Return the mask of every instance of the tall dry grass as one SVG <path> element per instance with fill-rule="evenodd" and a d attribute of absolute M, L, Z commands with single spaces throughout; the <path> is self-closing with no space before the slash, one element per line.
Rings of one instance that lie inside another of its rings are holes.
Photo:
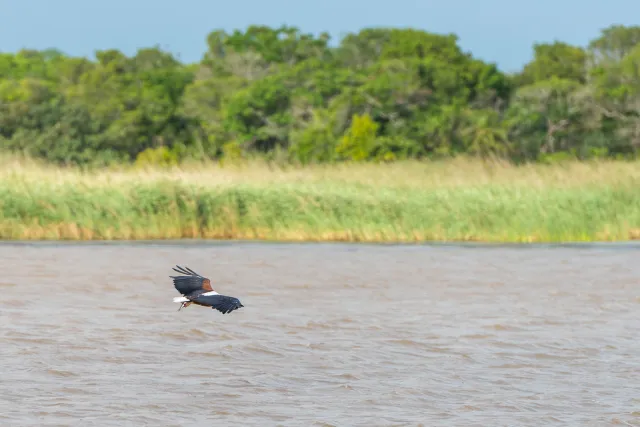
<path fill-rule="evenodd" d="M 29 161 L 4 158 L 0 162 L 0 239 L 136 239 L 215 238 L 320 241 L 330 240 L 380 242 L 472 240 L 498 242 L 627 240 L 640 237 L 640 163 L 608 161 L 516 166 L 505 163 L 464 159 L 436 162 L 411 161 L 388 164 L 332 165 L 276 168 L 260 162 L 220 167 L 213 164 L 193 164 L 171 169 L 136 170 L 129 168 L 83 172 L 76 169 L 62 169 Z"/>

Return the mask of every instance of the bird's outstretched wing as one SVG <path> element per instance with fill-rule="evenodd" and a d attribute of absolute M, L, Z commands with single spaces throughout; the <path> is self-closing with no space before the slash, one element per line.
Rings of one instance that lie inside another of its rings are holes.
<path fill-rule="evenodd" d="M 170 276 L 173 280 L 174 288 L 183 295 L 187 295 L 197 291 L 213 291 L 210 280 L 207 278 L 200 275 L 187 267 L 176 266 L 173 270 L 179 273 L 183 274 L 183 276 Z"/>
<path fill-rule="evenodd" d="M 238 299 L 233 297 L 222 295 L 200 295 L 195 297 L 190 297 L 191 301 L 201 304 L 209 306 L 217 310 L 223 314 L 229 313 L 244 306 L 242 304 Z"/>

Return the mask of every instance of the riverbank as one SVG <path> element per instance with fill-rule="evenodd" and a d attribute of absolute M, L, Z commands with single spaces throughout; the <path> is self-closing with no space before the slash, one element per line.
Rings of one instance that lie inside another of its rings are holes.
<path fill-rule="evenodd" d="M 554 165 L 534 165 L 519 167 L 501 163 L 459 159 L 445 162 L 408 162 L 378 165 L 355 165 L 272 168 L 265 164 L 255 163 L 239 166 L 186 166 L 169 170 L 120 170 L 85 172 L 56 168 L 29 163 L 5 161 L 0 172 L 0 240 L 119 240 L 195 238 L 300 241 L 418 242 L 423 241 L 548 242 L 632 240 L 640 238 L 640 162 L 571 162 Z"/>

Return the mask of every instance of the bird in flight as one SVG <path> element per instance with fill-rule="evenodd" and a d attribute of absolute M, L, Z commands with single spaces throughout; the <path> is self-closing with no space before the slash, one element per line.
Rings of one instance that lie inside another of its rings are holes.
<path fill-rule="evenodd" d="M 187 267 L 176 266 L 173 270 L 183 275 L 180 276 L 170 276 L 173 280 L 174 287 L 182 296 L 173 298 L 174 303 L 180 303 L 181 305 L 178 311 L 192 304 L 208 307 L 218 310 L 224 315 L 245 306 L 236 298 L 219 294 L 212 289 L 210 279 L 202 276 Z"/>

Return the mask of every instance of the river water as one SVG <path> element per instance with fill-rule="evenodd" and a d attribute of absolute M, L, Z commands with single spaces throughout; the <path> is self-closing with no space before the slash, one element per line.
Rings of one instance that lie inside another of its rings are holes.
<path fill-rule="evenodd" d="M 579 426 L 640 425 L 640 246 L 385 246 L 320 244 L 188 243 L 41 244 L 0 244 L 1 275 L 0 280 L 0 426 L 207 426 L 216 425 L 269 426 Z M 210 278 L 216 291 L 239 298 L 245 307 L 226 315 L 194 304 L 179 312 L 172 298 L 178 295 L 169 277 L 175 264 L 185 265 Z"/>

